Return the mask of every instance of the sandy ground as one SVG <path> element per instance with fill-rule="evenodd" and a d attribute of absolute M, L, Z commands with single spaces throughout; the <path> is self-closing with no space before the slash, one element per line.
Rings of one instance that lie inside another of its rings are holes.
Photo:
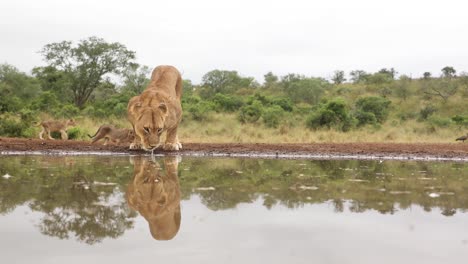
<path fill-rule="evenodd" d="M 468 161 L 468 142 L 446 143 L 435 144 L 413 143 L 409 144 L 405 143 L 323 143 L 301 144 L 251 144 L 231 143 L 227 144 L 217 143 L 208 144 L 204 143 L 183 143 L 183 150 L 176 153 L 183 155 L 206 156 L 253 156 L 276 157 L 305 157 L 318 158 L 323 157 L 328 158 L 332 157 L 351 158 L 377 158 L 381 157 L 386 158 L 411 159 L 450 159 Z M 0 154 L 37 152 L 46 154 L 65 153 L 115 153 L 142 154 L 149 153 L 142 150 L 129 150 L 127 145 L 109 145 L 105 146 L 99 143 L 92 144 L 86 141 L 60 140 L 49 140 L 14 138 L 5 138 L 0 137 Z M 155 150 L 153 154 L 173 154 L 176 152 L 166 152 L 162 150 Z"/>

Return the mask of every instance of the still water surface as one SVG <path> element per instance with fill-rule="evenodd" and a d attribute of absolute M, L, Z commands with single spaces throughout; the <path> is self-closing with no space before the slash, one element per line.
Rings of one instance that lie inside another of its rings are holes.
<path fill-rule="evenodd" d="M 0 164 L 0 261 L 4 263 L 299 263 L 466 263 L 468 256 L 468 163 L 444 162 L 345 160 L 290 160 L 182 158 L 168 157 L 152 159 L 148 157 L 42 156 L 1 156 Z"/>

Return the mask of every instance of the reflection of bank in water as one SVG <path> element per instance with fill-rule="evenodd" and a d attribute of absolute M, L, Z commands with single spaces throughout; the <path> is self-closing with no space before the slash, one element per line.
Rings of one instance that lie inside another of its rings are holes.
<path fill-rule="evenodd" d="M 177 173 L 178 165 L 177 157 L 164 157 L 164 170 L 162 170 L 158 162 L 150 160 L 148 157 L 133 157 L 134 169 L 134 175 L 127 188 L 127 202 L 132 209 L 136 210 L 148 221 L 151 234 L 156 240 L 170 240 L 176 235 L 180 227 L 181 220 L 180 199 L 180 191 Z"/>

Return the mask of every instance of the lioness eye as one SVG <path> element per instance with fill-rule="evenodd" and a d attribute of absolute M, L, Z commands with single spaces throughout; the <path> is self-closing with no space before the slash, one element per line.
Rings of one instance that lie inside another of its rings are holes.
<path fill-rule="evenodd" d="M 149 134 L 150 132 L 149 128 L 148 127 L 144 127 L 144 129 L 145 133 Z"/>
<path fill-rule="evenodd" d="M 163 129 L 164 128 L 158 128 L 157 133 L 158 131 L 158 134 L 162 133 Z"/>

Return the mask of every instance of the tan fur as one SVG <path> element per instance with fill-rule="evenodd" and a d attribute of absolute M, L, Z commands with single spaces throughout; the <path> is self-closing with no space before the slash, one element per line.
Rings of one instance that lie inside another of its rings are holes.
<path fill-rule="evenodd" d="M 162 133 L 166 131 L 166 140 L 163 149 L 168 150 L 178 150 L 182 148 L 177 135 L 177 129 L 182 117 L 181 97 L 182 95 L 182 79 L 178 70 L 172 66 L 158 66 L 153 70 L 150 83 L 142 94 L 134 97 L 129 101 L 128 108 L 128 118 L 132 125 L 135 133 L 135 140 L 130 146 L 131 149 L 138 148 L 149 150 L 162 146 L 160 138 Z"/>
<path fill-rule="evenodd" d="M 119 129 L 111 125 L 101 125 L 97 131 L 94 136 L 88 135 L 92 140 L 92 144 L 102 139 L 104 139 L 104 144 L 102 145 L 108 145 L 106 144 L 110 141 L 116 144 L 130 144 L 134 139 L 134 133 L 132 129 L 125 128 L 123 129 Z"/>
<path fill-rule="evenodd" d="M 38 126 L 42 126 L 42 130 L 39 134 L 39 138 L 43 140 L 43 136 L 46 132 L 48 139 L 54 140 L 53 139 L 50 134 L 52 132 L 60 132 L 62 140 L 66 140 L 68 139 L 68 135 L 66 131 L 69 126 L 75 126 L 76 124 L 74 120 L 72 119 L 67 119 L 69 120 L 62 121 L 52 120 L 48 121 L 44 121 L 38 124 Z"/>
<path fill-rule="evenodd" d="M 133 158 L 134 168 L 134 176 L 128 185 L 126 198 L 130 208 L 138 211 L 148 222 L 151 234 L 156 240 L 170 240 L 176 235 L 180 227 L 181 219 L 180 199 L 181 199 L 179 183 L 177 174 L 178 172 L 178 164 L 177 157 L 164 157 L 165 173 L 162 172 L 159 164 L 145 157 L 139 156 Z"/>

